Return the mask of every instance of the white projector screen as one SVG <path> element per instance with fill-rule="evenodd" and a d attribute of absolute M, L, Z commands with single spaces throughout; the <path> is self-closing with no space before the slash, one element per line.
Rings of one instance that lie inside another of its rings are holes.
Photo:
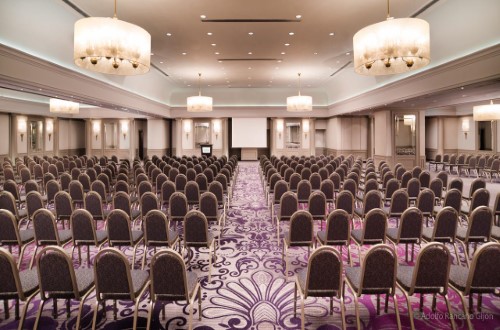
<path fill-rule="evenodd" d="M 232 118 L 232 148 L 267 148 L 267 118 Z"/>

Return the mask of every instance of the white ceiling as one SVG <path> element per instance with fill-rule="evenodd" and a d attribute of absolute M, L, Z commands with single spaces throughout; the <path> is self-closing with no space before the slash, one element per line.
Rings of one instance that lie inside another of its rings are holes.
<path fill-rule="evenodd" d="M 149 112 L 162 116 L 162 104 L 166 110 L 164 116 L 170 116 L 170 107 L 177 112 L 185 106 L 185 97 L 196 93 L 198 72 L 202 73 L 202 94 L 213 96 L 216 109 L 256 108 L 284 110 L 286 97 L 297 93 L 297 73 L 302 72 L 302 93 L 313 95 L 315 109 L 325 111 L 353 98 L 368 97 L 368 92 L 390 87 L 393 83 L 422 72 L 433 71 L 440 66 L 500 44 L 500 0 L 391 0 L 391 15 L 397 18 L 417 15 L 431 23 L 431 65 L 417 72 L 385 77 L 368 77 L 355 74 L 352 65 L 352 37 L 360 29 L 367 25 L 382 21 L 386 16 L 386 0 L 352 0 L 344 1 L 322 0 L 188 0 L 150 0 L 146 1 L 118 0 L 118 18 L 143 27 L 152 35 L 152 67 L 149 73 L 141 76 L 125 77 L 101 74 L 83 70 L 73 65 L 73 24 L 84 16 L 109 17 L 113 15 L 114 0 L 1 0 L 0 5 L 0 44 L 75 73 L 70 77 L 25 74 L 27 82 L 55 88 L 52 94 L 74 95 L 82 100 L 98 99 L 105 107 L 120 110 L 131 107 L 139 117 Z M 99 93 L 82 90 L 78 75 L 84 75 L 142 99 L 136 104 L 104 89 Z M 203 22 L 199 15 L 205 15 L 207 19 L 278 19 L 297 20 L 296 16 L 301 15 L 300 22 L 272 23 L 263 22 L 245 23 L 225 23 Z M 500 75 L 500 66 L 492 68 L 489 75 L 475 81 L 497 79 Z M 5 65 L 0 72 L 0 84 L 15 74 Z M 415 94 L 408 90 L 387 100 L 389 104 Z M 273 61 L 218 61 L 225 58 L 240 59 L 265 58 Z M 456 81 L 441 82 L 440 93 L 446 92 L 443 86 L 456 87 Z M 367 100 L 362 107 L 368 109 L 373 101 Z M 151 108 L 146 107 L 144 100 L 151 100 Z M 0 66 L 5 62 L 0 51 Z"/>

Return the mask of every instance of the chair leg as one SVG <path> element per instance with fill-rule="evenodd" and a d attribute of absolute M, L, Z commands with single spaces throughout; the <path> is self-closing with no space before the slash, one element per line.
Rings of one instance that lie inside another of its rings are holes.
<path fill-rule="evenodd" d="M 342 330 L 344 330 L 346 329 L 345 318 L 345 309 L 343 293 L 341 293 L 340 296 L 340 300 L 341 318 Z"/>
<path fill-rule="evenodd" d="M 360 322 L 359 308 L 358 301 L 357 293 L 353 288 L 347 279 L 344 282 L 344 286 L 343 293 L 345 296 L 345 284 L 346 282 L 350 289 L 353 294 L 354 301 L 355 305 L 355 309 L 356 325 L 358 330 L 360 330 L 361 329 Z"/>
<path fill-rule="evenodd" d="M 188 328 L 190 330 L 192 330 L 193 326 L 192 315 L 193 317 L 193 311 L 192 304 L 190 304 L 189 307 L 189 311 Z"/>
<path fill-rule="evenodd" d="M 304 297 L 301 292 L 301 324 L 301 329 L 304 330 L 305 328 L 305 297 Z"/>
<path fill-rule="evenodd" d="M 294 289 L 294 317 L 296 317 L 297 301 L 297 282 L 295 282 Z"/>
<path fill-rule="evenodd" d="M 199 321 L 203 320 L 202 319 L 202 304 L 201 289 L 201 285 L 198 290 L 198 307 Z"/>
<path fill-rule="evenodd" d="M 141 268 L 143 271 L 145 267 L 145 263 L 146 257 L 148 251 L 148 247 L 145 245 L 144 247 L 144 251 L 142 259 L 142 264 Z"/>
<path fill-rule="evenodd" d="M 212 243 L 209 248 L 209 270 L 208 281 L 211 283 L 212 264 L 212 249 L 214 248 L 213 245 L 215 243 Z"/>
<path fill-rule="evenodd" d="M 35 250 L 32 257 L 29 265 L 29 269 L 32 269 L 37 253 L 38 247 L 38 245 L 36 245 Z"/>
<path fill-rule="evenodd" d="M 23 258 L 26 246 L 28 245 L 26 244 L 24 244 L 21 248 L 19 253 L 19 257 L 17 265 L 19 269 L 22 263 Z"/>
<path fill-rule="evenodd" d="M 450 319 L 452 330 L 455 330 L 456 328 L 452 314 L 451 306 L 448 299 L 447 294 L 444 294 L 443 297 L 445 301 L 447 306 L 448 314 L 450 317 Z M 467 314 L 468 323 L 469 321 L 470 323 L 468 316 Z"/>
<path fill-rule="evenodd" d="M 79 306 L 76 325 L 76 330 L 79 330 L 80 328 L 81 318 L 83 306 L 85 301 L 88 296 L 93 290 L 89 290 L 81 299 Z"/>
<path fill-rule="evenodd" d="M 147 318 L 147 324 L 146 329 L 151 329 L 151 318 L 154 305 L 154 302 L 152 298 L 149 304 Z"/>
<path fill-rule="evenodd" d="M 471 330 L 473 330 L 473 327 L 470 318 L 470 316 L 468 308 L 467 308 L 464 296 L 461 291 L 450 285 L 450 289 L 451 287 L 457 294 L 460 298 L 462 303 L 463 311 L 466 317 L 468 329 Z"/>
<path fill-rule="evenodd" d="M 410 319 L 410 325 L 412 330 L 415 330 L 413 315 L 413 313 L 411 305 L 410 298 L 406 292 L 402 287 L 397 284 L 400 289 L 404 295 L 407 303 L 409 319 Z"/>
<path fill-rule="evenodd" d="M 465 245 L 465 243 L 461 241 L 458 242 L 462 245 L 462 246 L 464 250 L 464 255 L 467 267 L 470 268 L 469 259 L 468 251 L 469 249 L 469 244 Z M 461 265 L 461 263 L 459 259 L 458 265 Z"/>
<path fill-rule="evenodd" d="M 394 293 L 393 297 L 392 295 L 394 306 L 396 317 L 397 322 L 398 330 L 401 330 L 401 322 L 398 308 L 398 304 L 396 294 Z"/>
<path fill-rule="evenodd" d="M 5 299 L 4 302 L 4 309 L 5 319 L 11 318 L 10 317 L 9 310 L 9 306 L 8 299 Z"/>
<path fill-rule="evenodd" d="M 46 301 L 45 299 L 42 299 L 41 303 L 38 310 L 35 321 L 34 328 L 35 330 L 38 329 L 39 322 L 43 309 L 44 305 Z"/>
<path fill-rule="evenodd" d="M 94 306 L 94 311 L 92 325 L 92 330 L 94 330 L 96 329 L 97 317 L 99 304 L 99 300 L 96 300 Z"/>

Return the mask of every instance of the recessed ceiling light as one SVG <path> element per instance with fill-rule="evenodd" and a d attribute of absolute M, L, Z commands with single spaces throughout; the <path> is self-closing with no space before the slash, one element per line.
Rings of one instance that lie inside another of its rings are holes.
<path fill-rule="evenodd" d="M 200 15 L 201 20 L 202 19 L 206 19 L 206 15 Z"/>
<path fill-rule="evenodd" d="M 249 67 L 248 66 L 248 70 L 251 70 L 253 68 Z"/>
<path fill-rule="evenodd" d="M 154 56 L 154 53 L 150 53 L 151 56 Z"/>
<path fill-rule="evenodd" d="M 216 55 L 217 55 L 221 54 L 218 52 L 213 53 Z"/>
<path fill-rule="evenodd" d="M 464 90 L 464 87 L 462 85 L 461 90 Z"/>
<path fill-rule="evenodd" d="M 210 83 L 209 85 L 206 86 L 211 87 Z"/>
<path fill-rule="evenodd" d="M 283 61 L 281 60 L 276 61 L 279 63 L 280 63 Z"/>
<path fill-rule="evenodd" d="M 346 56 L 349 56 L 350 54 L 350 52 L 346 52 Z"/>
<path fill-rule="evenodd" d="M 285 52 L 281 52 L 281 55 L 285 55 L 286 53 Z"/>
<path fill-rule="evenodd" d="M 248 52 L 248 55 L 252 55 L 253 53 L 252 52 Z"/>
<path fill-rule="evenodd" d="M 290 44 L 288 43 L 283 44 L 286 46 L 290 46 Z"/>
<path fill-rule="evenodd" d="M 39 87 L 39 91 L 42 91 L 41 87 L 40 89 Z"/>
<path fill-rule="evenodd" d="M 215 47 L 216 45 L 217 44 L 213 43 L 210 45 Z"/>
<path fill-rule="evenodd" d="M 318 55 L 318 53 L 316 52 L 312 53 L 315 55 Z"/>
<path fill-rule="evenodd" d="M 289 35 L 292 36 L 294 35 L 294 32 L 289 32 Z"/>
<path fill-rule="evenodd" d="M 191 87 L 191 85 L 189 84 L 186 86 Z"/>
<path fill-rule="evenodd" d="M 165 62 L 161 61 L 160 60 L 160 64 L 163 64 Z"/>
<path fill-rule="evenodd" d="M 222 63 L 222 61 L 220 60 L 217 62 Z"/>
<path fill-rule="evenodd" d="M 336 33 L 332 32 L 328 34 L 331 36 L 334 36 L 335 34 Z"/>
<path fill-rule="evenodd" d="M 209 36 L 212 36 L 214 34 L 211 32 L 207 32 L 208 37 Z"/>
<path fill-rule="evenodd" d="M 269 83 L 272 83 L 272 81 L 269 81 Z"/>
<path fill-rule="evenodd" d="M 166 33 L 166 36 L 170 36 L 169 37 L 173 35 L 170 33 Z"/>
<path fill-rule="evenodd" d="M 249 35 L 251 36 L 255 34 L 252 32 L 248 32 L 248 36 Z"/>
<path fill-rule="evenodd" d="M 183 52 L 182 55 L 187 55 L 187 53 L 185 52 Z"/>
<path fill-rule="evenodd" d="M 302 17 L 302 15 L 296 15 L 296 19 L 301 19 Z"/>

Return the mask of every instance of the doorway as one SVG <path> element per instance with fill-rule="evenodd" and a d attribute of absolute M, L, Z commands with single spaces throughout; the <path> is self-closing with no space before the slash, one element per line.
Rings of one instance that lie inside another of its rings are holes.
<path fill-rule="evenodd" d="M 138 133 L 138 155 L 140 160 L 143 160 L 144 154 L 143 131 L 144 130 L 139 130 Z"/>

